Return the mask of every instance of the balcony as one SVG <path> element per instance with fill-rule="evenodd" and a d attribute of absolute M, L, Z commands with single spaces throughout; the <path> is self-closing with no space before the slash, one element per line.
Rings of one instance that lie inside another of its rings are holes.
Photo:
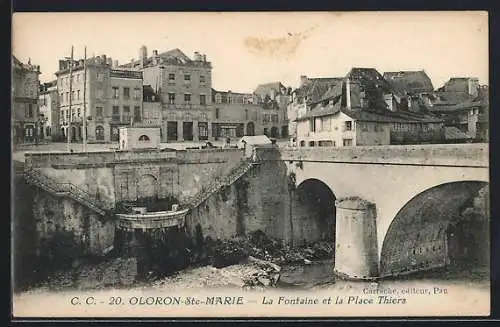
<path fill-rule="evenodd" d="M 110 77 L 123 78 L 137 79 L 141 79 L 144 77 L 143 76 L 142 72 L 138 71 L 118 70 L 111 70 L 110 73 Z"/>

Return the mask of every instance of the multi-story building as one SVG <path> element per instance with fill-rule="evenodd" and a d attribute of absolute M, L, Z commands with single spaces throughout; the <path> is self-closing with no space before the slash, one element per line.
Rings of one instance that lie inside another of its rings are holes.
<path fill-rule="evenodd" d="M 156 50 L 152 50 L 152 55 L 148 56 L 147 47 L 141 46 L 138 59 L 121 66 L 122 69 L 129 69 L 143 72 L 144 84 L 151 86 L 160 99 L 162 110 L 162 142 L 207 140 L 212 133 L 210 122 L 213 108 L 212 103 L 212 66 L 205 56 L 196 51 L 192 59 L 187 56 L 179 49 L 175 49 L 161 53 Z"/>
<path fill-rule="evenodd" d="M 262 112 L 261 116 L 262 134 L 275 138 L 287 138 L 289 134 L 287 107 L 291 98 L 291 89 L 286 87 L 280 82 L 272 82 L 274 83 L 259 84 L 254 92 L 259 97 L 262 104 Z"/>
<path fill-rule="evenodd" d="M 346 146 L 369 145 L 434 143 L 440 143 L 444 141 L 444 130 L 442 120 L 422 113 L 411 112 L 400 102 L 403 97 L 389 85 L 376 70 L 367 68 L 353 68 L 343 80 L 332 81 L 323 96 L 317 101 L 309 104 L 309 110 L 303 115 L 296 119 L 297 125 L 297 145 L 302 146 Z"/>
<path fill-rule="evenodd" d="M 300 78 L 300 82 L 299 87 L 291 92 L 291 97 L 287 109 L 288 127 L 290 136 L 294 138 L 297 136 L 297 123 L 296 119 L 305 115 L 310 109 L 310 105 L 320 100 L 328 89 L 343 79 L 344 78 L 310 78 L 303 74 Z"/>
<path fill-rule="evenodd" d="M 226 137 L 233 138 L 248 135 L 252 136 L 258 134 L 264 133 L 261 123 L 261 117 L 262 105 L 260 97 L 254 94 L 246 93 L 237 93 L 229 91 L 220 91 L 212 90 L 212 103 L 214 104 L 212 126 L 212 136 L 215 140 Z"/>
<path fill-rule="evenodd" d="M 92 142 L 100 142 L 119 141 L 119 127 L 129 125 L 135 122 L 140 122 L 142 118 L 143 85 L 142 72 L 115 68 L 112 59 L 103 55 L 87 59 L 85 66 L 83 59 L 79 60 L 64 59 L 59 61 L 59 69 L 56 73 L 60 107 L 60 123 L 64 137 L 67 137 L 68 129 L 71 125 L 70 133 L 72 140 L 77 141 L 82 139 L 83 119 L 87 119 L 87 141 Z M 72 65 L 72 80 L 70 84 L 70 65 Z M 86 74 L 83 73 L 86 66 Z M 70 98 L 71 100 L 71 112 L 70 109 Z"/>
<path fill-rule="evenodd" d="M 41 123 L 40 118 L 38 104 L 39 84 L 40 66 L 31 64 L 28 60 L 28 64 L 24 64 L 12 55 L 12 94 L 13 98 L 12 107 L 12 138 L 14 143 L 32 142 L 38 140 L 38 136 Z"/>
<path fill-rule="evenodd" d="M 62 137 L 59 125 L 60 120 L 59 117 L 59 107 L 58 98 L 57 79 L 40 85 L 39 104 L 40 117 L 43 122 L 43 124 L 40 129 L 40 138 L 46 140 L 60 140 Z"/>

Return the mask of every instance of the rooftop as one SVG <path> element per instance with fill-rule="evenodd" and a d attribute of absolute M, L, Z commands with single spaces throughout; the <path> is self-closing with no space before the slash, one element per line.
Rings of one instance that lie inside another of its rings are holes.
<path fill-rule="evenodd" d="M 404 94 L 414 94 L 424 92 L 432 92 L 434 89 L 434 87 L 431 80 L 424 70 L 419 71 L 409 71 L 389 72 L 385 72 L 383 76 L 392 86 L 397 92 Z"/>

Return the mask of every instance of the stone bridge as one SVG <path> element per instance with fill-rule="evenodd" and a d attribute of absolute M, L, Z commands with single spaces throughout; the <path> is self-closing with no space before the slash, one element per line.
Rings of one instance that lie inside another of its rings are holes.
<path fill-rule="evenodd" d="M 270 236 L 296 243 L 325 239 L 336 240 L 335 270 L 354 278 L 369 278 L 401 274 L 440 267 L 448 263 L 449 227 L 455 224 L 489 181 L 488 144 L 463 144 L 459 145 L 432 145 L 323 148 L 297 148 L 259 147 L 256 152 L 259 164 L 249 166 L 243 150 L 143 151 L 124 151 L 89 153 L 26 153 L 26 168 L 33 173 L 25 175 L 34 179 L 45 190 L 59 190 L 59 186 L 69 184 L 81 190 L 82 197 L 57 197 L 49 192 L 35 192 L 32 200 L 23 195 L 23 201 L 32 201 L 38 244 L 63 230 L 70 234 L 73 242 L 82 246 L 85 253 L 98 254 L 113 245 L 116 226 L 114 219 L 101 219 L 92 208 L 92 199 L 100 199 L 104 213 L 121 201 L 133 201 L 142 196 L 174 197 L 181 201 L 195 197 L 195 205 L 190 207 L 183 222 L 187 235 L 193 238 L 200 236 L 223 239 L 259 230 Z M 164 226 L 156 213 L 158 226 Z"/>
<path fill-rule="evenodd" d="M 335 230 L 336 240 L 336 270 L 358 278 L 399 274 L 441 266 L 446 263 L 446 229 L 460 215 L 463 208 L 489 181 L 488 144 L 461 144 L 457 145 L 421 145 L 327 148 L 282 148 L 278 151 L 269 149 L 259 149 L 259 157 L 264 161 L 285 162 L 287 173 L 297 196 L 291 200 L 290 214 L 293 218 L 285 229 L 291 229 L 292 240 L 299 234 L 306 240 L 312 235 L 318 235 L 318 231 Z M 324 221 L 325 214 L 330 221 Z"/>

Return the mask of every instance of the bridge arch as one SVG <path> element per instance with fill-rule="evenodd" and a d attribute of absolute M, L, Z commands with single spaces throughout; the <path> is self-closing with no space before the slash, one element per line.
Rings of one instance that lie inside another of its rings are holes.
<path fill-rule="evenodd" d="M 489 223 L 489 216 L 485 203 L 481 204 L 480 199 L 486 199 L 488 182 L 472 180 L 443 183 L 427 189 L 413 197 L 401 208 L 392 221 L 383 240 L 380 258 L 380 276 L 392 276 L 406 274 L 413 272 L 433 269 L 472 261 L 476 259 L 484 262 L 489 252 L 489 246 L 481 241 L 488 241 L 487 227 Z"/>
<path fill-rule="evenodd" d="M 334 241 L 335 237 L 335 202 L 336 198 L 334 193 L 328 185 L 319 179 L 310 178 L 302 181 L 295 189 L 292 201 L 291 214 L 292 218 L 291 223 L 291 229 L 292 239 L 297 243 L 302 244 L 322 240 L 329 240 Z"/>
<path fill-rule="evenodd" d="M 140 176 L 137 181 L 137 198 L 154 198 L 158 197 L 158 186 L 157 179 L 154 175 L 150 174 L 145 174 L 141 176 Z"/>

